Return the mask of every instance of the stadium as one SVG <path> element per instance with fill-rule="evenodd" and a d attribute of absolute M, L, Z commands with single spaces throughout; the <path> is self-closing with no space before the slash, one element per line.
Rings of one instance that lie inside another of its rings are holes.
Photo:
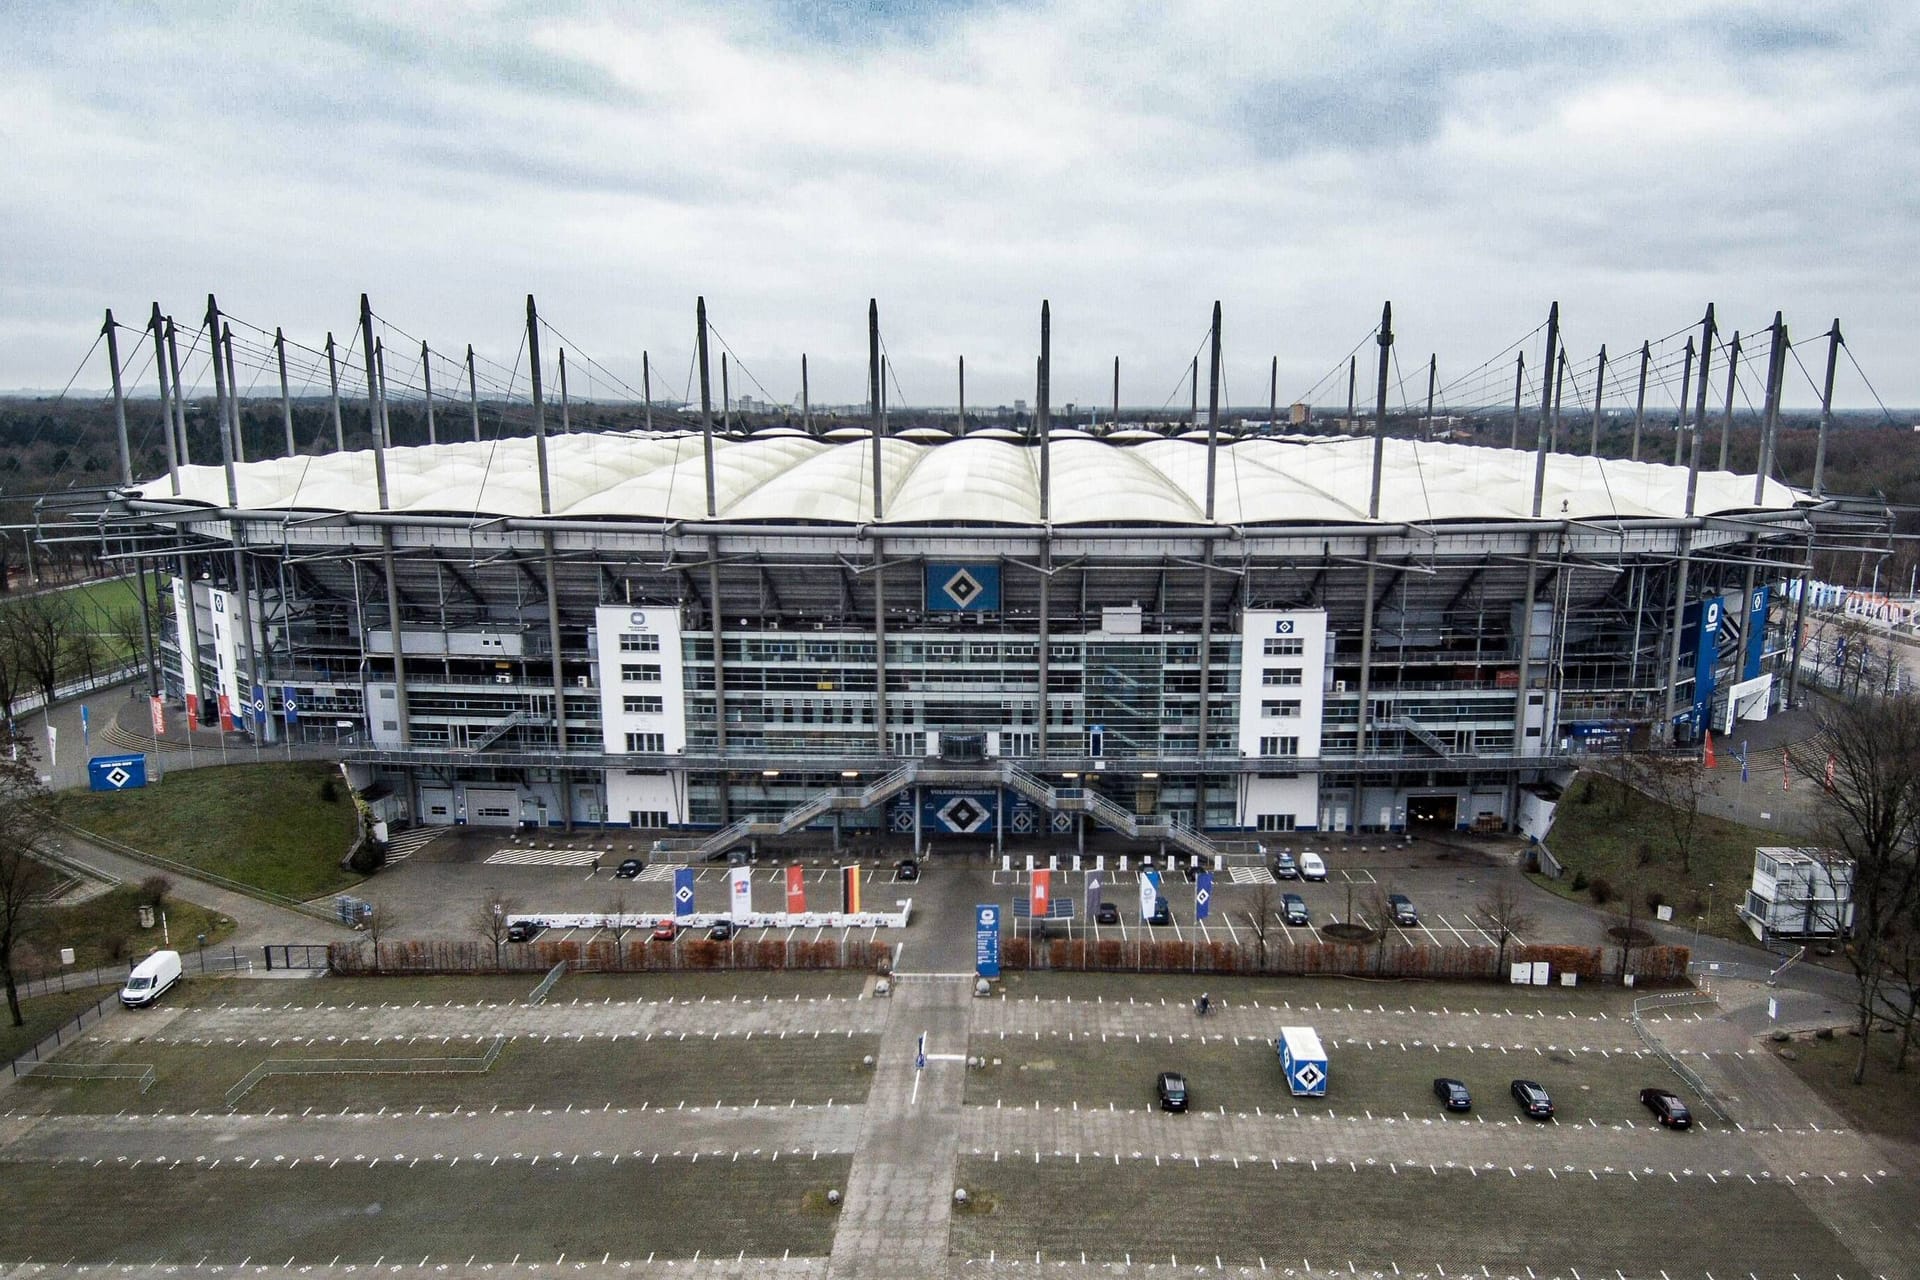
<path fill-rule="evenodd" d="M 1789 615 L 1768 630 L 1773 590 L 1803 565 L 1817 501 L 1775 480 L 1702 468 L 1697 438 L 1686 466 L 1558 452 L 1557 407 L 1528 449 L 1344 431 L 1328 435 L 1245 421 L 1059 428 L 1050 423 L 1044 326 L 1036 413 L 1029 427 L 888 428 L 875 351 L 870 422 L 728 429 L 709 401 L 702 343 L 700 425 L 549 433 L 534 325 L 532 435 L 395 447 L 374 398 L 372 448 L 206 465 L 170 460 L 168 475 L 120 490 L 106 519 L 126 553 L 164 559 L 176 581 L 163 658 L 168 699 L 263 738 L 335 744 L 360 777 L 390 794 L 393 815 L 418 824 L 628 827 L 696 855 L 795 832 L 892 832 L 915 840 L 1084 839 L 1089 824 L 1199 853 L 1231 834 L 1514 828 L 1534 787 L 1581 755 L 1643 742 L 1692 742 L 1715 723 L 1777 706 Z M 1378 423 L 1384 420 L 1389 319 L 1382 325 Z"/>

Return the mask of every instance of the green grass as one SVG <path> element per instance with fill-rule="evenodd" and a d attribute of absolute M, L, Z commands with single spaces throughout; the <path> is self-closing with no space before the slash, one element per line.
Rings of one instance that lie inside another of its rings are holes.
<path fill-rule="evenodd" d="M 541 1160 L 464 1161 L 456 1166 L 422 1149 L 418 1163 L 351 1161 L 205 1169 L 191 1160 L 166 1167 L 18 1164 L 7 1167 L 7 1255 L 109 1262 L 196 1264 L 206 1257 L 232 1264 L 249 1257 L 324 1266 L 333 1260 L 365 1266 L 381 1258 L 464 1268 L 468 1259 L 554 1264 L 561 1254 L 597 1265 L 607 1253 L 620 1260 L 747 1254 L 765 1257 L 825 1255 L 830 1249 L 836 1217 L 810 1207 L 828 1188 L 846 1186 L 849 1158 L 705 1160 Z M 111 1212 L 75 1212 L 85 1204 L 113 1206 Z M 383 1153 L 390 1144 L 373 1137 L 369 1145 Z"/>
<path fill-rule="evenodd" d="M 41 971 L 52 970 L 62 948 L 72 947 L 76 954 L 74 969 L 88 969 L 128 960 L 167 946 L 160 923 L 149 929 L 140 928 L 137 908 L 146 898 L 136 885 L 124 885 L 78 904 L 48 909 L 33 939 Z M 233 921 L 198 905 L 169 895 L 165 901 L 166 935 L 174 949 L 187 952 L 196 946 L 197 935 L 205 933 L 208 945 L 218 944 L 234 932 Z"/>
<path fill-rule="evenodd" d="M 0 1001 L 0 1063 L 10 1062 L 102 999 L 115 994 L 116 988 L 109 985 L 55 993 L 21 1000 L 21 1009 L 25 1025 L 14 1027 L 5 1012 L 4 1001 Z"/>
<path fill-rule="evenodd" d="M 115 793 L 71 792 L 55 797 L 59 816 L 69 823 L 139 849 L 278 894 L 302 900 L 326 896 L 360 879 L 338 867 L 354 835 L 356 817 L 344 785 L 331 803 L 321 800 L 322 787 L 330 778 L 338 784 L 337 771 L 323 761 L 242 765 L 177 772 L 144 789 Z"/>
<path fill-rule="evenodd" d="M 1582 773 L 1559 803 L 1548 844 L 1567 872 L 1558 880 L 1532 876 L 1539 885 L 1560 896 L 1591 904 L 1595 900 L 1588 889 L 1574 890 L 1575 875 L 1608 881 L 1616 893 L 1604 909 L 1625 915 L 1630 897 L 1636 918 L 1652 916 L 1645 897 L 1656 890 L 1674 907 L 1674 923 L 1689 928 L 1696 916 L 1704 916 L 1702 933 L 1749 942 L 1752 936 L 1735 912 L 1751 876 L 1755 848 L 1780 844 L 1781 835 L 1704 815 L 1698 816 L 1689 870 L 1682 869 L 1662 806 L 1612 778 Z M 1641 866 L 1639 851 L 1644 844 L 1653 850 L 1652 862 Z"/>
<path fill-rule="evenodd" d="M 1312 1170 L 1305 1153 L 1278 1161 L 1181 1163 L 1128 1158 L 1100 1161 L 962 1158 L 955 1177 L 984 1207 L 954 1215 L 950 1248 L 955 1257 L 1013 1259 L 1099 1263 L 1170 1264 L 1175 1257 L 1182 1268 L 1265 1264 L 1275 1274 L 1348 1274 L 1348 1265 L 1382 1273 L 1469 1275 L 1519 1275 L 1526 1266 L 1548 1275 L 1657 1275 L 1825 1275 L 1862 1272 L 1842 1243 L 1785 1184 L 1691 1178 L 1655 1190 L 1622 1174 L 1552 1178 L 1543 1170 L 1475 1177 L 1457 1169 L 1430 1173 L 1425 1165 L 1351 1168 L 1344 1159 Z M 1896 1181 L 1865 1193 L 1889 1209 L 1911 1192 Z"/>
<path fill-rule="evenodd" d="M 1896 1034 L 1876 1034 L 1872 1037 L 1867 1071 L 1862 1084 L 1855 1086 L 1851 1079 L 1860 1046 L 1858 1039 L 1841 1033 L 1830 1040 L 1797 1037 L 1789 1047 L 1766 1043 L 1768 1051 L 1790 1048 L 1794 1058 L 1784 1061 L 1794 1074 L 1857 1128 L 1908 1143 L 1920 1142 L 1920 1050 L 1909 1052 L 1906 1072 L 1895 1074 Z"/>

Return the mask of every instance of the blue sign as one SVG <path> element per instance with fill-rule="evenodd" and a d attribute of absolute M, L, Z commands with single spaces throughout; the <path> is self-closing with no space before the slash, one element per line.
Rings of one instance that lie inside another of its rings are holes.
<path fill-rule="evenodd" d="M 1744 657 L 1742 668 L 1742 679 L 1753 679 L 1760 674 L 1765 645 L 1765 640 L 1770 597 L 1770 586 L 1758 586 L 1748 601 L 1749 614 Z"/>
<path fill-rule="evenodd" d="M 995 563 L 930 563 L 925 566 L 925 606 L 928 611 L 985 613 L 1000 611 L 1000 566 Z"/>
<path fill-rule="evenodd" d="M 285 722 L 288 726 L 297 726 L 299 723 L 298 706 L 293 686 L 283 686 L 283 706 Z"/>
<path fill-rule="evenodd" d="M 1195 898 L 1195 912 L 1196 920 L 1205 920 L 1210 914 L 1210 902 L 1213 886 L 1213 875 L 1209 872 L 1200 872 L 1196 879 Z"/>
<path fill-rule="evenodd" d="M 1159 891 L 1161 883 L 1160 873 L 1152 870 L 1145 870 L 1139 876 L 1139 907 L 1143 922 L 1148 918 L 1156 914 L 1160 899 Z"/>
<path fill-rule="evenodd" d="M 690 917 L 694 912 L 694 886 L 695 874 L 692 868 L 682 867 L 676 869 L 674 875 L 674 916 L 679 917 Z"/>
<path fill-rule="evenodd" d="M 1717 596 L 1694 602 L 1684 614 L 1682 648 L 1693 653 L 1694 685 L 1691 706 L 1684 716 L 1692 738 L 1697 740 L 1708 724 L 1716 682 L 1716 664 L 1718 653 L 1718 640 L 1723 614 L 1723 601 Z"/>
<path fill-rule="evenodd" d="M 120 791 L 145 787 L 147 783 L 146 759 L 144 753 L 92 758 L 88 763 L 89 786 L 92 791 Z"/>
<path fill-rule="evenodd" d="M 1000 977 L 1000 907 L 996 904 L 981 904 L 976 909 L 976 976 L 992 979 Z"/>
<path fill-rule="evenodd" d="M 923 831 L 930 833 L 963 835 L 990 834 L 994 828 L 1000 797 L 996 790 L 954 791 L 930 789 L 922 793 L 921 800 Z"/>
<path fill-rule="evenodd" d="M 263 686 L 256 683 L 253 687 L 253 698 L 250 707 L 256 726 L 263 731 L 266 723 L 268 708 L 266 691 Z"/>

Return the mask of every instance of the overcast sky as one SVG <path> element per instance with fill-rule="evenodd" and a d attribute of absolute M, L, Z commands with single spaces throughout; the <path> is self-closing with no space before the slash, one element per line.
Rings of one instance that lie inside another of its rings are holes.
<path fill-rule="evenodd" d="M 1887 404 L 1920 405 L 1916 277 L 1920 254 L 1920 8 L 1902 3 L 1333 4 L 769 2 L 710 5 L 414 4 L 229 6 L 9 4 L 0 52 L 0 387 L 60 388 L 85 358 L 106 307 L 138 326 L 155 300 L 193 329 L 212 290 L 231 315 L 316 346 L 329 328 L 347 341 L 363 289 L 385 320 L 444 349 L 516 364 L 526 293 L 578 350 L 636 387 L 644 347 L 664 394 L 686 391 L 696 294 L 747 371 L 734 390 L 797 399 L 800 353 L 810 352 L 815 403 L 864 398 L 867 298 L 874 296 L 905 401 L 952 404 L 955 356 L 966 355 L 970 405 L 1031 399 L 1041 298 L 1052 300 L 1055 404 L 1106 402 L 1117 355 L 1126 405 L 1186 404 L 1185 372 L 1221 299 L 1231 400 L 1264 404 L 1274 355 L 1282 404 L 1308 392 L 1395 306 L 1396 402 L 1422 400 L 1429 352 L 1452 404 L 1500 402 L 1511 394 L 1512 354 L 1558 299 L 1579 362 L 1607 343 L 1630 387 L 1640 342 L 1680 332 L 1716 301 L 1725 328 L 1760 329 L 1781 308 L 1816 378 L 1831 318 Z M 1874 398 L 1843 356 L 1838 401 L 1868 407 Z M 99 353 L 78 385 L 106 385 Z M 1788 403 L 1814 400 L 1795 368 Z M 1315 398 L 1345 400 L 1344 372 Z M 575 395 L 618 390 L 575 376 Z"/>

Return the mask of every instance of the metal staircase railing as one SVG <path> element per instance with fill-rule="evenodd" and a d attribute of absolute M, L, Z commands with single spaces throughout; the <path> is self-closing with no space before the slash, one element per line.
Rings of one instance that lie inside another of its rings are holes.
<path fill-rule="evenodd" d="M 1385 727 L 1397 729 L 1408 734 L 1443 758 L 1452 758 L 1457 754 L 1449 744 L 1408 716 L 1404 715 L 1384 722 Z"/>
<path fill-rule="evenodd" d="M 516 710 L 501 721 L 491 727 L 487 733 L 476 742 L 469 745 L 466 750 L 476 752 L 485 750 L 516 727 L 535 721 L 534 717 L 524 710 Z"/>

